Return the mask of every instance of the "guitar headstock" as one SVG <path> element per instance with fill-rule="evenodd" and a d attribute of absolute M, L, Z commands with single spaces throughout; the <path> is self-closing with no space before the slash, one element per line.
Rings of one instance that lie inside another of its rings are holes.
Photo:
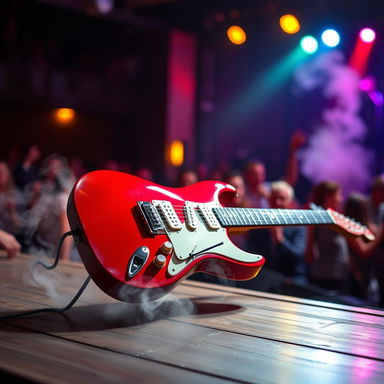
<path fill-rule="evenodd" d="M 327 209 L 327 212 L 330 214 L 338 228 L 345 235 L 352 237 L 362 236 L 366 241 L 374 241 L 375 237 L 368 227 L 336 211 L 331 209 Z"/>

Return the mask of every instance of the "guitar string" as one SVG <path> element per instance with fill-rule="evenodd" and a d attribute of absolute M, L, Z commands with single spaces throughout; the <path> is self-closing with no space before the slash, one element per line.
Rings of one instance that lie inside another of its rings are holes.
<path fill-rule="evenodd" d="M 214 207 L 212 208 L 226 209 L 230 210 L 232 208 L 236 211 L 233 211 L 235 214 L 248 212 L 252 215 L 256 215 L 256 218 L 268 219 L 260 213 L 272 213 L 270 214 L 281 216 L 285 218 L 287 214 L 296 216 L 301 215 L 301 216 L 311 213 L 313 217 L 315 211 L 311 210 L 299 209 L 279 209 L 253 208 L 221 207 Z M 181 206 L 173 205 L 173 210 L 177 215 L 186 216 L 186 206 Z M 202 213 L 198 207 L 193 207 L 194 213 L 201 217 L 205 217 L 203 211 Z M 325 211 L 318 211 L 324 214 L 320 216 L 329 218 L 330 214 L 324 210 Z M 158 213 L 165 216 L 165 213 L 161 210 L 159 210 Z M 257 215 L 259 212 L 259 216 Z M 304 218 L 300 217 L 298 218 Z"/>
<path fill-rule="evenodd" d="M 233 217 L 227 214 L 226 219 L 228 223 L 221 223 L 222 226 L 244 226 L 281 226 L 304 225 L 324 225 L 335 224 L 340 226 L 340 224 L 333 222 L 333 216 L 326 210 L 296 209 L 279 209 L 257 208 L 223 207 L 211 207 L 226 209 L 234 208 L 236 213 L 242 210 L 252 210 L 256 215 L 250 214 L 251 217 L 246 217 L 247 220 L 252 219 L 248 222 L 240 223 L 238 221 L 239 217 Z M 186 212 L 186 207 L 176 205 L 171 207 L 173 207 L 176 214 L 180 220 L 189 221 Z M 253 210 L 267 212 L 275 212 L 283 218 L 285 222 L 276 223 L 276 221 L 271 220 L 270 216 L 259 215 Z M 350 222 L 349 232 L 353 229 L 357 231 L 365 230 L 365 226 L 358 222 Z M 207 220 L 207 219 L 203 212 L 197 207 L 192 207 L 196 215 L 202 219 Z M 306 215 L 310 213 L 312 216 L 312 220 L 302 221 L 297 219 L 303 219 L 302 214 Z M 164 221 L 168 221 L 166 215 L 161 209 L 157 212 Z M 342 214 L 338 213 L 340 215 L 339 219 L 346 220 L 350 220 Z M 315 215 L 317 215 L 318 220 L 314 219 Z M 240 216 L 243 221 L 245 216 Z M 324 219 L 330 220 L 325 222 Z M 301 214 L 301 218 L 297 216 Z M 321 219 L 324 221 L 319 221 Z"/>
<path fill-rule="evenodd" d="M 332 222 L 320 222 L 315 220 L 305 221 L 306 222 L 296 221 L 292 222 L 293 218 L 285 215 L 282 211 L 290 215 L 297 215 L 305 213 L 314 212 L 311 210 L 290 209 L 284 210 L 280 210 L 280 209 L 276 212 L 281 215 L 285 222 L 279 222 L 278 225 L 288 225 L 301 224 L 305 225 L 314 224 L 332 224 Z M 242 223 L 235 222 L 238 218 L 227 215 L 227 220 L 231 220 L 233 225 L 241 226 L 252 225 L 260 225 L 258 226 L 266 225 L 270 226 L 277 225 L 275 221 L 268 217 L 262 216 L 264 215 L 254 217 L 254 216 L 249 217 L 245 218 L 251 221 Z M 180 206 L 174 206 L 172 207 L 179 207 L 174 210 L 179 219 L 188 220 L 188 216 L 185 211 L 186 207 Z M 203 219 L 206 219 L 206 217 L 196 206 L 194 211 L 196 215 Z M 161 210 L 157 212 L 163 220 L 167 219 L 166 213 Z M 261 209 L 268 213 L 268 209 Z M 231 207 L 221 207 L 224 208 L 233 208 Z M 240 218 L 244 220 L 244 216 Z M 244 209 L 249 209 L 247 208 L 241 208 Z M 326 216 L 329 218 L 329 215 Z"/>

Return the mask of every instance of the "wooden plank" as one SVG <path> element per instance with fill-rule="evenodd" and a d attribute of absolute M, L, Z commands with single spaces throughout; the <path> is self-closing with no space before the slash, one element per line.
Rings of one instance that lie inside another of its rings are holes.
<path fill-rule="evenodd" d="M 226 378 L 203 374 L 183 368 L 178 368 L 168 364 L 164 365 L 149 359 L 143 359 L 139 356 L 127 355 L 97 347 L 92 347 L 79 343 L 70 342 L 64 339 L 35 333 L 26 332 L 8 325 L 0 324 L 0 371 L 5 371 L 18 377 L 40 382 L 53 383 L 104 383 L 108 382 L 161 383 L 181 382 L 194 384 L 200 382 L 216 384 L 227 382 Z"/>
<path fill-rule="evenodd" d="M 40 338 L 53 341 L 44 341 L 47 355 L 53 354 L 57 340 L 66 345 L 62 348 L 70 350 L 74 345 L 88 350 L 117 355 L 123 359 L 136 359 L 143 362 L 143 368 L 149 363 L 165 367 L 200 375 L 196 382 L 204 382 L 206 378 L 224 381 L 269 383 L 274 382 L 325 382 L 341 380 L 347 382 L 360 378 L 370 382 L 379 383 L 384 381 L 383 343 L 384 329 L 382 312 L 363 308 L 355 308 L 329 303 L 323 303 L 191 281 L 187 281 L 176 288 L 174 301 L 169 302 L 155 312 L 152 319 L 145 314 L 142 306 L 119 303 L 107 297 L 93 285 L 78 305 L 65 314 L 45 314 L 1 323 L 0 328 L 4 331 L 1 341 L 11 338 L 27 356 L 30 350 L 23 351 L 23 340 L 27 334 L 32 346 Z M 19 308 L 28 308 L 49 302 L 43 289 L 35 287 L 32 291 L 20 286 L 20 280 L 10 272 L 15 269 L 11 261 L 6 261 L 0 275 L 6 274 L 1 288 L 5 295 L 0 303 L 2 309 L 15 305 Z M 70 280 L 74 277 L 85 277 L 83 266 L 63 263 L 59 273 Z M 72 351 L 67 359 L 70 366 L 77 364 L 77 354 Z M 16 263 L 16 270 L 20 271 L 27 259 L 20 258 Z M 80 363 L 86 371 L 92 368 L 91 361 Z M 188 314 L 191 304 L 198 311 L 192 316 Z M 66 292 L 74 292 L 77 287 L 65 287 Z M 180 382 L 176 375 L 170 377 L 170 382 Z M 36 361 L 45 361 L 43 357 L 36 356 Z M 137 371 L 132 367 L 134 379 Z"/>
<path fill-rule="evenodd" d="M 82 307 L 75 313 L 71 313 L 70 319 L 66 321 L 57 315 L 39 316 L 39 319 L 25 319 L 17 321 L 18 326 L 41 332 L 49 332 L 62 339 L 130 356 L 138 356 L 142 359 L 153 361 L 212 375 L 220 375 L 234 382 L 268 383 L 273 382 L 301 382 L 322 383 L 341 379 L 346 382 L 363 373 L 370 383 L 381 383 L 384 379 L 384 362 L 296 345 L 268 340 L 232 332 L 222 331 L 171 320 L 160 320 L 143 324 L 139 322 L 128 327 L 123 320 L 119 325 L 114 322 L 109 323 L 102 317 L 95 323 L 96 314 L 91 318 L 86 308 Z"/>
<path fill-rule="evenodd" d="M 362 307 L 358 307 L 324 301 L 314 300 L 270 293 L 254 290 L 244 289 L 229 285 L 220 285 L 189 280 L 185 280 L 177 289 L 188 289 L 188 287 L 201 289 L 207 293 L 204 294 L 209 295 L 209 292 L 213 292 L 217 295 L 234 294 L 239 294 L 250 297 L 257 298 L 263 298 L 274 301 L 288 303 L 296 303 L 302 305 L 312 306 L 318 308 L 326 308 L 335 309 L 348 312 L 364 313 L 384 317 L 384 311 L 380 309 L 375 309 Z"/>

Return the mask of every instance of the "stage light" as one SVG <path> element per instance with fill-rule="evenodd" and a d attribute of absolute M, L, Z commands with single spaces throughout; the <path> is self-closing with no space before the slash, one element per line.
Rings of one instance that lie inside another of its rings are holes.
<path fill-rule="evenodd" d="M 286 15 L 281 16 L 279 22 L 280 22 L 280 26 L 285 33 L 289 34 L 293 34 L 297 33 L 300 29 L 300 24 L 297 18 L 293 15 L 289 14 L 284 14 Z"/>
<path fill-rule="evenodd" d="M 178 167 L 182 165 L 184 161 L 184 143 L 180 140 L 173 140 L 170 146 L 169 153 L 169 158 L 170 164 L 176 167 Z"/>
<path fill-rule="evenodd" d="M 349 61 L 349 65 L 362 77 L 365 75 L 371 53 L 373 48 L 376 35 L 374 31 L 370 28 L 363 28 L 360 32 L 356 42 Z"/>
<path fill-rule="evenodd" d="M 227 35 L 230 41 L 234 44 L 238 45 L 243 44 L 246 40 L 246 34 L 242 27 L 236 26 L 231 26 L 227 31 Z"/>
<path fill-rule="evenodd" d="M 308 35 L 302 38 L 300 42 L 300 45 L 304 52 L 309 53 L 307 54 L 312 54 L 316 52 L 318 48 L 318 43 L 316 39 L 312 36 Z"/>
<path fill-rule="evenodd" d="M 370 28 L 365 28 L 360 31 L 359 36 L 362 41 L 366 43 L 372 43 L 375 39 L 376 35 L 374 31 Z"/>
<path fill-rule="evenodd" d="M 359 86 L 362 91 L 365 92 L 373 92 L 376 88 L 376 81 L 374 77 L 372 76 L 368 76 L 360 80 Z"/>
<path fill-rule="evenodd" d="M 95 3 L 97 11 L 102 14 L 107 14 L 111 12 L 114 6 L 114 0 L 95 0 Z"/>
<path fill-rule="evenodd" d="M 58 122 L 63 123 L 69 123 L 73 121 L 75 117 L 75 112 L 73 109 L 69 108 L 59 108 L 55 110 L 55 117 Z"/>
<path fill-rule="evenodd" d="M 332 29 L 327 29 L 322 33 L 321 38 L 324 44 L 329 47 L 336 47 L 340 42 L 340 36 L 338 32 L 336 30 Z"/>

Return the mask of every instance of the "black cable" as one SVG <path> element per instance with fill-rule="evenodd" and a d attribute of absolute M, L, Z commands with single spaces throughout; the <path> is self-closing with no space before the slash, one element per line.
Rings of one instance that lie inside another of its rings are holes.
<path fill-rule="evenodd" d="M 44 308 L 36 310 L 26 311 L 10 315 L 0 316 L 0 320 L 4 320 L 33 315 L 35 314 L 47 312 L 55 312 L 62 313 L 70 309 L 75 303 L 83 292 L 87 286 L 92 277 L 88 276 L 82 285 L 79 290 L 73 298 L 65 307 L 59 308 L 52 307 L 48 308 Z M 61 236 L 59 240 L 58 244 L 56 248 L 56 252 L 54 261 L 52 265 L 48 265 L 41 261 L 37 261 L 33 266 L 34 269 L 38 264 L 48 270 L 53 270 L 58 265 L 60 258 L 60 252 L 64 241 L 66 237 L 70 236 L 75 234 L 75 231 L 68 231 Z"/>
<path fill-rule="evenodd" d="M 56 252 L 53 264 L 52 265 L 48 265 L 41 261 L 37 261 L 33 266 L 34 269 L 37 265 L 40 265 L 46 269 L 51 270 L 55 269 L 59 262 L 60 258 L 60 254 L 63 243 L 66 237 L 70 236 L 75 234 L 75 231 L 68 231 L 61 236 L 59 240 L 56 248 Z"/>

